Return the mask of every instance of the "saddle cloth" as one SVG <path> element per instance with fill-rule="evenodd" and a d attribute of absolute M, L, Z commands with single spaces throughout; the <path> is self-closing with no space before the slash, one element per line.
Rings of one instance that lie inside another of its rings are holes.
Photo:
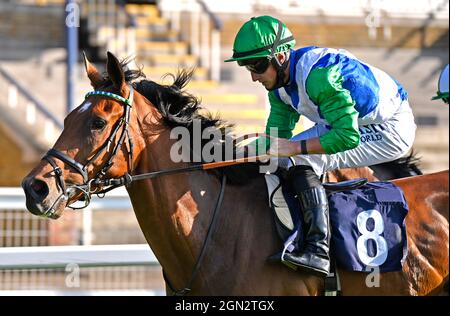
<path fill-rule="evenodd" d="M 370 182 L 356 189 L 337 192 L 328 192 L 331 233 L 330 252 L 335 259 L 338 267 L 350 271 L 373 272 L 375 267 L 381 272 L 397 271 L 402 269 L 402 265 L 407 253 L 407 241 L 405 220 L 408 210 L 407 202 L 401 189 L 390 182 Z M 290 240 L 298 229 L 299 235 L 299 244 L 302 245 L 305 236 L 302 232 L 302 221 L 299 220 L 300 206 L 292 191 L 282 184 L 283 180 L 275 174 L 265 174 L 268 188 L 270 205 L 274 211 L 277 230 L 283 241 Z"/>

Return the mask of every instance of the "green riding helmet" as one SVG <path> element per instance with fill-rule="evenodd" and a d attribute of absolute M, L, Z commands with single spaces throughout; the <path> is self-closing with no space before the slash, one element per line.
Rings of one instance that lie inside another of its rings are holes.
<path fill-rule="evenodd" d="M 440 77 L 438 83 L 438 90 L 436 94 L 432 99 L 432 100 L 441 99 L 448 104 L 449 100 L 449 67 L 448 63 L 442 72 L 441 71 Z"/>
<path fill-rule="evenodd" d="M 270 16 L 260 16 L 258 17 L 253 17 L 242 26 L 236 36 L 233 47 L 233 57 L 224 61 L 227 62 L 271 56 L 272 57 L 277 53 L 287 51 L 295 47 L 295 40 L 290 31 L 284 23 Z"/>

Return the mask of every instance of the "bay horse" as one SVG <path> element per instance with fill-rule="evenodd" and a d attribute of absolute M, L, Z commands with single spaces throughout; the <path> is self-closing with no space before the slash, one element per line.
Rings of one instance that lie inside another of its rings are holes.
<path fill-rule="evenodd" d="M 324 279 L 311 275 L 291 270 L 281 264 L 269 264 L 267 258 L 281 249 L 282 243 L 276 234 L 272 212 L 268 204 L 266 185 L 262 173 L 248 173 L 242 181 L 223 186 L 225 175 L 232 179 L 233 170 L 241 171 L 252 164 L 214 170 L 168 174 L 160 177 L 131 182 L 129 174 L 136 176 L 147 173 L 193 166 L 191 162 L 173 162 L 170 152 L 177 139 L 170 138 L 171 128 L 179 126 L 192 127 L 193 118 L 201 119 L 201 128 L 223 128 L 221 120 L 198 114 L 198 100 L 183 89 L 191 74 L 184 71 L 177 74 L 172 85 L 161 85 L 149 80 L 142 79 L 143 75 L 139 70 L 124 70 L 125 64 L 108 52 L 106 71 L 103 75 L 85 58 L 86 72 L 95 91 L 88 94 L 85 101 L 65 118 L 63 131 L 52 148 L 35 168 L 23 179 L 22 186 L 26 195 L 27 209 L 33 214 L 57 219 L 67 206 L 79 199 L 89 200 L 90 195 L 100 191 L 107 185 L 125 184 L 141 229 L 164 271 L 167 293 L 198 295 L 317 295 L 324 294 Z M 408 253 L 401 272 L 380 273 L 379 287 L 369 287 L 365 285 L 366 274 L 339 270 L 343 295 L 427 295 L 440 293 L 448 279 L 449 232 L 448 217 L 448 170 L 436 173 L 392 181 L 403 189 L 410 208 L 406 221 L 408 240 Z M 216 205 L 220 205 L 221 210 L 215 218 Z M 202 247 L 208 238 L 208 248 Z M 196 265 L 201 255 L 201 266 Z M 223 198 L 221 206 L 217 198 Z M 210 224 L 213 218 L 217 225 Z"/>

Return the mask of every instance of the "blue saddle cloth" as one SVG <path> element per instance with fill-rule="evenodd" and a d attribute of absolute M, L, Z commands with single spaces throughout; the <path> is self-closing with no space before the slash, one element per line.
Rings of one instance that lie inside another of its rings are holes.
<path fill-rule="evenodd" d="M 407 253 L 407 241 L 405 219 L 408 212 L 408 206 L 402 190 L 391 182 L 371 182 L 351 191 L 334 192 L 329 195 L 329 204 L 331 231 L 331 250 L 338 267 L 351 271 L 371 272 L 377 267 L 381 273 L 401 270 L 403 262 Z M 294 223 L 299 223 L 298 218 L 299 212 L 292 209 L 299 209 L 299 205 L 291 191 L 283 189 L 286 201 L 290 208 Z M 301 234 L 300 244 L 304 239 L 303 233 Z"/>

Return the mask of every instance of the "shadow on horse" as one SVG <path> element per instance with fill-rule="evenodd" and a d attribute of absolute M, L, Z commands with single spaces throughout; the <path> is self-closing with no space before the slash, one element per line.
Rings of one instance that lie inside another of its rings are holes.
<path fill-rule="evenodd" d="M 95 91 L 88 94 L 85 101 L 68 115 L 64 123 L 64 129 L 54 146 L 41 161 L 23 180 L 27 208 L 33 214 L 50 218 L 58 218 L 65 208 L 78 199 L 88 203 L 91 195 L 119 185 L 126 185 L 137 219 L 147 241 L 161 265 L 165 274 L 168 294 L 172 294 L 170 288 L 178 290 L 189 286 L 189 295 L 322 295 L 324 291 L 324 279 L 291 270 L 280 264 L 268 264 L 267 258 L 281 249 L 282 243 L 275 231 L 272 212 L 268 204 L 267 190 L 263 175 L 257 172 L 245 172 L 251 164 L 205 171 L 177 173 L 134 181 L 131 176 L 193 166 L 190 162 L 174 162 L 169 153 L 178 139 L 171 138 L 171 129 L 180 126 L 192 129 L 193 118 L 201 120 L 201 129 L 212 128 L 223 130 L 223 122 L 208 115 L 200 115 L 198 100 L 183 90 L 192 73 L 183 71 L 178 73 L 172 85 L 160 85 L 152 81 L 141 79 L 144 75 L 138 70 L 124 70 L 125 62 L 120 63 L 114 55 L 108 53 L 107 72 L 102 75 L 86 60 L 86 71 Z M 448 279 L 449 232 L 448 219 L 448 171 L 392 181 L 403 189 L 410 209 L 406 219 L 408 239 L 408 252 L 402 271 L 380 274 L 380 287 L 366 287 L 366 274 L 339 270 L 343 295 L 420 295 L 439 294 Z M 207 248 L 203 247 L 211 226 L 214 210 L 222 190 L 223 201 Z M 356 176 L 374 177 L 366 167 L 352 170 Z M 354 175 L 340 171 L 332 174 L 337 181 Z M 225 186 L 221 185 L 226 173 L 230 182 Z M 201 254 L 201 265 L 196 265 Z"/>

